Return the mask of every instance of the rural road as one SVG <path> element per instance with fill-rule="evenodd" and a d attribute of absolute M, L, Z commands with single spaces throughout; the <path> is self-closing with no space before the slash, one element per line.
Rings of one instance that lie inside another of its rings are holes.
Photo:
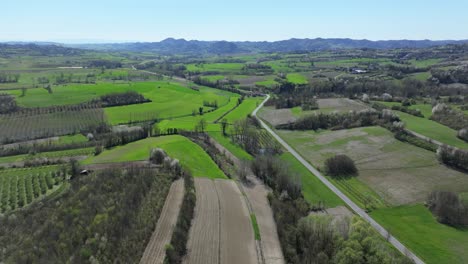
<path fill-rule="evenodd" d="M 384 228 L 379 224 L 368 214 L 361 208 L 357 205 L 329 181 L 316 169 L 312 166 L 279 136 L 267 125 L 260 119 L 258 119 L 262 126 L 264 128 L 288 151 L 300 162 L 323 183 L 339 197 L 357 214 L 368 222 L 388 241 L 394 246 L 403 254 L 410 258 L 417 264 L 424 264 L 424 262 L 394 237 Z M 268 94 L 267 97 L 251 114 L 256 117 L 258 110 L 262 108 L 264 104 L 270 97 Z"/>

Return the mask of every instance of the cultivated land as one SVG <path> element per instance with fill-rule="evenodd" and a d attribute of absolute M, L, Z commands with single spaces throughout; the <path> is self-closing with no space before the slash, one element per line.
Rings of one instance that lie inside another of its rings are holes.
<path fill-rule="evenodd" d="M 386 203 L 397 205 L 419 202 L 423 202 L 431 191 L 435 189 L 449 190 L 459 192 L 466 192 L 468 188 L 468 179 L 465 174 L 448 168 L 442 165 L 437 161 L 434 153 L 396 140 L 390 132 L 380 127 L 369 127 L 345 130 L 312 132 L 314 131 L 277 131 L 280 135 L 310 162 L 316 166 L 322 168 L 325 160 L 335 154 L 346 154 L 354 160 L 359 170 L 358 179 L 344 180 L 345 184 L 348 180 L 351 188 L 357 188 L 363 184 L 368 186 L 372 189 L 367 191 L 369 196 L 375 196 L 371 190 L 375 191 L 378 195 L 376 199 L 381 199 Z M 361 186 L 360 194 L 365 190 L 365 186 Z"/>
<path fill-rule="evenodd" d="M 260 258 L 267 264 L 281 264 L 285 262 L 277 232 L 276 225 L 273 217 L 273 213 L 267 198 L 268 193 L 271 191 L 265 184 L 256 178 L 250 170 L 248 177 L 250 183 L 246 184 L 239 182 L 238 184 L 245 196 L 247 202 L 252 212 L 251 216 L 254 229 L 258 227 L 258 236 L 256 238 L 260 244 L 261 250 L 261 256 L 257 256 Z M 219 137 L 214 137 L 216 141 L 212 140 L 218 150 L 225 154 L 237 167 L 241 167 L 241 160 L 247 160 L 249 159 L 244 157 L 252 157 L 243 150 L 234 149 L 234 153 L 231 149 L 233 145 L 229 140 L 230 139 L 219 140 Z"/>
<path fill-rule="evenodd" d="M 167 196 L 154 232 L 153 233 L 140 261 L 141 264 L 163 264 L 166 251 L 166 245 L 170 243 L 171 237 L 175 227 L 184 195 L 184 182 L 182 178 L 172 183 L 171 187 Z"/>
<path fill-rule="evenodd" d="M 195 210 L 195 217 L 189 234 L 188 253 L 186 263 L 257 263 L 257 253 L 255 247 L 255 241 L 253 229 L 247 207 L 241 194 L 237 186 L 233 181 L 223 180 L 212 180 L 204 178 L 195 178 L 195 185 L 197 196 L 197 204 Z"/>
<path fill-rule="evenodd" d="M 148 160 L 150 152 L 152 148 L 163 148 L 169 156 L 180 160 L 181 164 L 190 170 L 195 177 L 226 178 L 226 177 L 204 150 L 200 147 L 186 138 L 178 135 L 153 138 L 150 138 L 127 144 L 128 145 L 116 147 L 110 150 L 105 151 L 99 155 L 88 159 L 83 162 L 86 164 L 94 164 Z"/>

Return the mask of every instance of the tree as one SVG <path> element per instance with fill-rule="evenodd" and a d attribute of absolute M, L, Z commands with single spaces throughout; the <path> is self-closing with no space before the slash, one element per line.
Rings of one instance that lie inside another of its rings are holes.
<path fill-rule="evenodd" d="M 221 127 L 222 133 L 225 137 L 227 134 L 227 132 L 228 122 L 226 118 L 224 118 L 221 121 L 220 125 Z"/>
<path fill-rule="evenodd" d="M 205 131 L 207 124 L 206 120 L 203 117 L 202 120 L 201 118 L 195 127 L 195 131 L 197 132 L 201 132 L 201 133 L 205 132 Z"/>
<path fill-rule="evenodd" d="M 328 174 L 332 176 L 345 176 L 356 175 L 358 172 L 353 160 L 347 156 L 343 154 L 338 154 L 333 157 L 329 158 L 325 161 L 325 165 L 327 173 Z"/>
<path fill-rule="evenodd" d="M 199 107 L 199 115 L 203 115 L 203 107 Z"/>

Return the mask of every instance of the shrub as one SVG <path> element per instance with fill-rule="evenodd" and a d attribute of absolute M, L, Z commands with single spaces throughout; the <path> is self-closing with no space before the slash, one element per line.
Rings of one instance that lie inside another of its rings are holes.
<path fill-rule="evenodd" d="M 468 128 L 464 128 L 460 130 L 459 130 L 457 134 L 457 138 L 458 137 L 463 140 L 467 142 L 468 142 Z"/>
<path fill-rule="evenodd" d="M 150 161 L 153 163 L 160 165 L 164 162 L 164 160 L 167 156 L 163 149 L 158 148 L 156 149 L 152 149 L 150 153 Z"/>
<path fill-rule="evenodd" d="M 329 158 L 325 161 L 325 165 L 327 173 L 328 174 L 332 176 L 346 176 L 355 175 L 359 172 L 358 171 L 353 160 L 347 156 L 343 154 L 338 154 L 333 157 Z"/>

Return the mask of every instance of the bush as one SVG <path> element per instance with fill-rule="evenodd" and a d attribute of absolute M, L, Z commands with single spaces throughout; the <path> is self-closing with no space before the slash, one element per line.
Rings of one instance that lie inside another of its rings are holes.
<path fill-rule="evenodd" d="M 348 176 L 355 175 L 359 172 L 358 171 L 353 160 L 347 156 L 343 154 L 338 154 L 333 157 L 329 158 L 325 161 L 325 165 L 327 173 L 328 174 L 335 177 L 340 176 Z"/>
<path fill-rule="evenodd" d="M 439 147 L 437 151 L 437 158 L 443 163 L 449 166 L 457 168 L 466 171 L 468 171 L 468 151 L 461 150 L 456 148 L 450 147 L 446 145 L 442 145 L 444 146 Z"/>
<path fill-rule="evenodd" d="M 164 160 L 167 156 L 163 149 L 158 148 L 156 149 L 152 149 L 150 153 L 150 161 L 155 164 L 160 165 L 164 162 Z"/>
<path fill-rule="evenodd" d="M 457 134 L 457 138 L 458 137 L 463 140 L 467 142 L 468 142 L 468 128 L 464 128 L 460 130 L 459 130 Z"/>

